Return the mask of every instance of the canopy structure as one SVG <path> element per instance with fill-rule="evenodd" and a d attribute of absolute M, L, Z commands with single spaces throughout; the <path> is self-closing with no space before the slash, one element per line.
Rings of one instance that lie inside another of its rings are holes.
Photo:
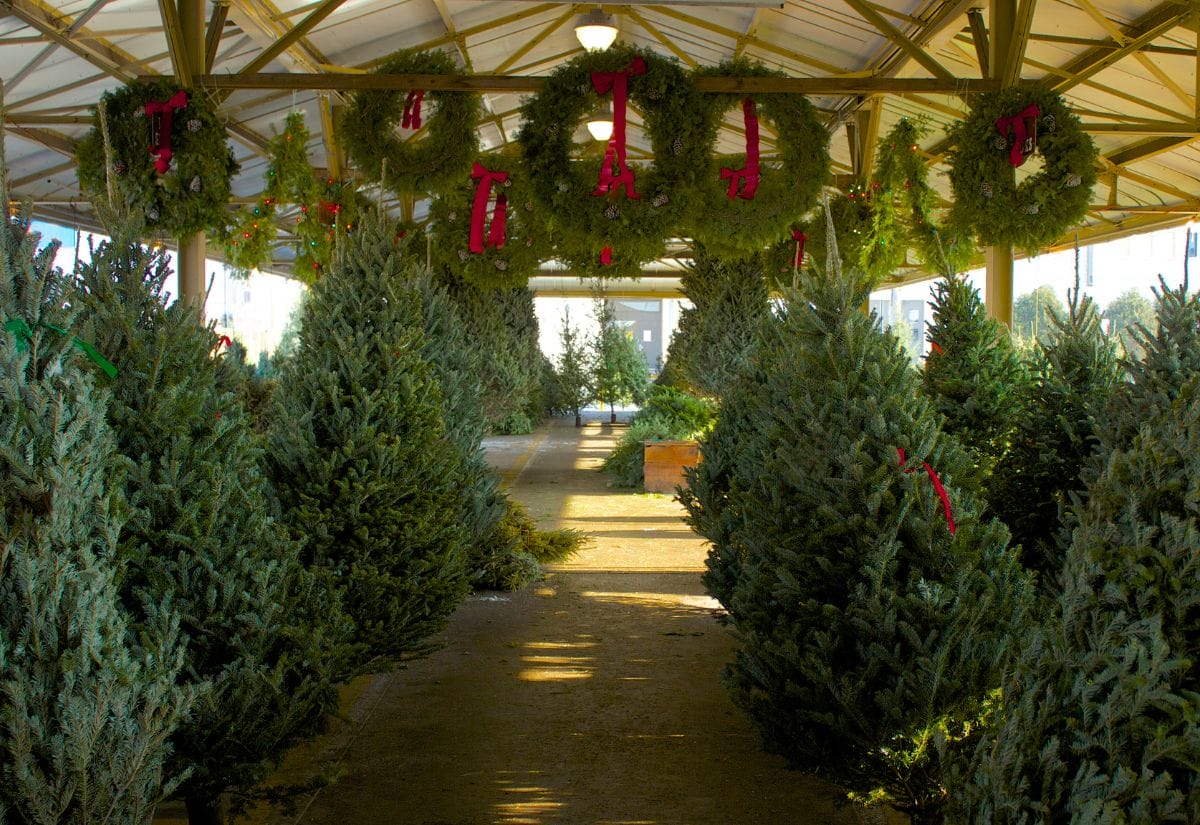
<path fill-rule="evenodd" d="M 598 8 L 615 19 L 619 40 L 674 57 L 689 67 L 712 65 L 736 56 L 752 58 L 788 74 L 770 88 L 807 94 L 822 113 L 832 138 L 833 172 L 843 180 L 869 177 L 877 138 L 903 116 L 924 118 L 932 128 L 921 148 L 933 162 L 933 182 L 947 198 L 945 129 L 965 115 L 969 93 L 1028 82 L 1062 93 L 1101 149 L 1100 180 L 1084 225 L 1055 242 L 1058 248 L 1182 224 L 1200 211 L 1200 70 L 1200 5 L 1194 0 L 778 0 L 659 1 L 618 4 L 475 0 L 0 0 L 0 64 L 6 99 L 4 125 L 13 197 L 31 200 L 43 218 L 87 228 L 97 225 L 75 177 L 74 146 L 90 127 L 91 111 L 102 93 L 140 75 L 175 75 L 181 84 L 217 94 L 242 170 L 234 184 L 235 195 L 248 201 L 261 190 L 267 141 L 291 110 L 304 110 L 314 137 L 308 152 L 314 165 L 340 176 L 347 168 L 332 125 L 351 90 L 378 82 L 436 84 L 441 77 L 378 79 L 369 70 L 399 48 L 446 49 L 470 75 L 460 86 L 481 90 L 488 114 L 477 127 L 485 150 L 496 151 L 515 139 L 520 123 L 519 105 L 555 67 L 583 52 L 573 28 L 580 17 Z M 721 151 L 741 150 L 741 120 L 730 115 L 725 122 Z M 650 151 L 635 122 L 629 134 L 631 157 Z M 424 204 L 389 200 L 391 207 L 419 220 Z M 737 79 L 720 78 L 710 90 L 737 88 Z M 1003 250 L 991 264 L 1002 280 L 1006 264 Z"/>

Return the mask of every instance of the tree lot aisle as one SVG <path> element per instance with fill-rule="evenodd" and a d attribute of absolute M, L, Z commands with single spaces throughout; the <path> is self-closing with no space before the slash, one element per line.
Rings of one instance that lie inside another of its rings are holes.
<path fill-rule="evenodd" d="M 361 822 L 403 825 L 542 825 L 549 822 L 579 825 L 754 825 L 786 822 L 798 825 L 854 825 L 880 822 L 879 813 L 838 805 L 837 790 L 787 770 L 782 760 L 762 753 L 756 732 L 730 702 L 719 673 L 733 655 L 733 640 L 715 618 L 716 604 L 701 587 L 704 545 L 681 521 L 682 508 L 668 496 L 648 496 L 610 490 L 598 468 L 622 430 L 593 420 L 577 431 L 571 419 L 554 419 L 531 435 L 487 439 L 489 460 L 505 475 L 511 492 L 544 527 L 571 527 L 594 536 L 593 544 L 565 564 L 554 566 L 544 582 L 517 593 L 474 595 L 454 614 L 439 651 L 394 673 L 376 676 L 349 710 L 351 723 L 291 758 L 278 779 L 295 780 L 339 759 L 343 775 L 337 783 L 300 802 L 297 814 L 256 820 L 271 825 Z"/>

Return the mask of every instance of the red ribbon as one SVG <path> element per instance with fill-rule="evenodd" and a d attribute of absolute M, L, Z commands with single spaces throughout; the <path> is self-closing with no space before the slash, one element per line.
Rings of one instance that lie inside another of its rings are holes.
<path fill-rule="evenodd" d="M 944 354 L 942 349 L 937 342 L 930 341 L 932 353 L 933 352 L 939 355 Z"/>
<path fill-rule="evenodd" d="M 626 198 L 635 199 L 642 197 L 634 190 L 634 171 L 626 165 L 626 110 L 629 78 L 646 74 L 646 65 L 643 57 L 637 54 L 628 67 L 616 72 L 592 72 L 592 84 L 597 94 L 604 95 L 611 90 L 613 95 L 613 130 L 601 169 L 597 187 L 592 194 L 598 196 L 607 194 L 622 185 L 625 189 Z"/>
<path fill-rule="evenodd" d="M 612 265 L 612 257 L 613 251 L 611 246 L 604 246 L 601 251 L 599 260 L 602 266 L 608 266 Z"/>
<path fill-rule="evenodd" d="M 720 179 L 729 181 L 727 196 L 731 201 L 737 197 L 747 200 L 753 200 L 759 181 L 760 170 L 759 159 L 760 154 L 759 127 L 755 103 L 750 97 L 745 97 L 742 103 L 746 137 L 746 166 L 736 171 L 728 167 L 722 167 Z M 740 192 L 738 191 L 740 183 L 745 183 Z"/>
<path fill-rule="evenodd" d="M 231 338 L 227 335 L 221 335 L 218 339 L 216 346 L 219 350 L 220 346 L 231 347 L 233 342 Z"/>
<path fill-rule="evenodd" d="M 425 90 L 413 90 L 408 92 L 402 118 L 402 128 L 409 129 L 420 129 L 422 125 L 422 101 Z"/>
<path fill-rule="evenodd" d="M 951 505 L 948 494 L 940 478 L 927 461 L 922 464 L 942 502 L 949 532 L 953 536 L 956 532 L 956 525 L 952 513 Z M 906 463 L 906 453 L 904 449 L 897 448 L 901 467 Z M 915 468 L 905 468 L 904 473 L 912 473 Z"/>
<path fill-rule="evenodd" d="M 506 172 L 492 172 L 475 161 L 471 177 L 478 182 L 473 204 L 469 243 L 470 252 L 477 254 L 482 253 L 485 247 L 484 236 L 484 224 L 486 219 L 487 205 L 493 184 L 505 182 L 510 175 Z M 492 218 L 492 222 L 486 245 L 498 249 L 504 247 L 506 241 L 507 197 L 502 193 L 497 196 Z"/>
<path fill-rule="evenodd" d="M 1035 104 L 1031 104 L 1014 116 L 997 118 L 995 125 L 996 131 L 1007 140 L 1010 128 L 1014 135 L 1015 140 L 1010 152 L 1010 164 L 1015 168 L 1020 166 L 1025 162 L 1027 154 L 1033 154 L 1036 130 L 1036 119 L 1040 113 L 1039 107 Z M 1031 128 L 1026 124 L 1033 124 Z"/>
<path fill-rule="evenodd" d="M 187 106 L 187 91 L 182 89 L 165 102 L 148 102 L 144 104 L 144 112 L 148 118 L 159 117 L 157 132 L 149 149 L 151 154 L 156 156 L 155 169 L 160 174 L 164 174 L 169 170 L 173 152 L 171 145 L 171 138 L 174 111 Z"/>
<path fill-rule="evenodd" d="M 807 238 L 806 234 L 799 230 L 793 230 L 792 237 L 797 245 L 793 265 L 795 269 L 800 269 L 803 263 L 804 245 Z"/>

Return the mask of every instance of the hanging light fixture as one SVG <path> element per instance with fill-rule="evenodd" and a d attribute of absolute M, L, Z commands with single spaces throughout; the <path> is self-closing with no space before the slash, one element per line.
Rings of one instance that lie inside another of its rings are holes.
<path fill-rule="evenodd" d="M 608 119 L 595 119 L 587 121 L 586 128 L 593 138 L 598 141 L 607 141 L 611 138 L 614 128 L 612 120 L 610 116 Z"/>
<path fill-rule="evenodd" d="M 588 51 L 601 51 L 607 49 L 616 39 L 618 32 L 615 19 L 612 15 L 606 14 L 599 7 L 580 17 L 575 27 L 575 34 L 583 48 Z"/>

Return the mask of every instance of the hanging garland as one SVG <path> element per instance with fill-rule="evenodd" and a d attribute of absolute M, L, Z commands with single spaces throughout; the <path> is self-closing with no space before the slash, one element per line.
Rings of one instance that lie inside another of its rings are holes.
<path fill-rule="evenodd" d="M 433 240 L 432 258 L 455 273 L 462 280 L 480 288 L 506 288 L 523 287 L 545 257 L 552 255 L 549 234 L 539 210 L 528 174 L 513 153 L 481 157 L 476 161 L 471 176 L 461 185 L 433 201 L 430 208 Z"/>
<path fill-rule="evenodd" d="M 121 210 L 140 217 L 151 232 L 164 236 L 186 236 L 202 230 L 223 228 L 232 177 L 239 167 L 226 141 L 225 128 L 207 96 L 201 92 L 181 90 L 166 78 L 135 82 L 101 97 L 112 156 L 112 177 Z M 95 113 L 93 128 L 77 148 L 80 184 L 94 201 L 108 203 L 107 166 L 100 106 Z"/>
<path fill-rule="evenodd" d="M 708 166 L 710 148 L 715 138 L 716 119 L 677 62 L 627 46 L 615 46 L 605 51 L 584 54 L 559 67 L 546 81 L 539 93 L 524 104 L 520 141 L 538 203 L 549 217 L 556 242 L 556 256 L 581 277 L 614 277 L 640 274 L 642 263 L 662 256 L 666 240 L 688 223 L 696 207 L 698 177 Z M 614 134 L 603 151 L 589 145 L 580 152 L 573 139 L 584 116 L 600 108 L 611 96 L 614 110 Z M 627 104 L 641 112 L 654 157 L 652 165 L 628 161 L 622 114 Z"/>
<path fill-rule="evenodd" d="M 348 155 L 367 179 L 383 182 L 385 188 L 397 194 L 418 195 L 442 192 L 454 187 L 471 171 L 471 165 L 479 150 L 477 122 L 481 109 L 480 96 L 475 92 L 414 90 L 366 90 L 355 93 L 346 107 L 339 128 L 340 139 Z M 446 52 L 402 50 L 388 58 L 375 70 L 380 74 L 420 74 L 462 76 L 462 72 Z"/>
<path fill-rule="evenodd" d="M 332 262 L 339 239 L 352 232 L 365 211 L 371 208 L 371 204 L 352 181 L 327 178 L 315 188 L 316 199 L 300 205 L 300 213 L 296 219 L 296 256 L 293 265 L 293 277 L 308 283 L 314 283 Z"/>
<path fill-rule="evenodd" d="M 804 96 L 796 94 L 763 93 L 748 96 L 739 94 L 705 94 L 705 103 L 714 108 L 718 119 L 735 106 L 740 111 L 746 134 L 745 152 L 738 154 L 713 156 L 706 166 L 707 173 L 701 180 L 701 204 L 688 231 L 712 252 L 738 255 L 759 250 L 779 237 L 814 204 L 829 174 L 829 134 L 814 108 Z M 786 76 L 751 60 L 739 59 L 697 72 L 697 77 L 779 77 Z M 760 124 L 765 124 L 776 134 L 774 158 L 760 159 Z"/>
<path fill-rule="evenodd" d="M 1011 245 L 1032 253 L 1048 245 L 1085 217 L 1096 178 L 1097 148 L 1059 95 L 1047 90 L 1021 87 L 980 95 L 967 118 L 950 133 L 957 145 L 950 158 L 950 178 L 954 196 L 950 223 L 976 235 L 983 245 Z M 1043 169 L 1021 177 L 1019 169 L 1036 153 L 1043 159 Z"/>

